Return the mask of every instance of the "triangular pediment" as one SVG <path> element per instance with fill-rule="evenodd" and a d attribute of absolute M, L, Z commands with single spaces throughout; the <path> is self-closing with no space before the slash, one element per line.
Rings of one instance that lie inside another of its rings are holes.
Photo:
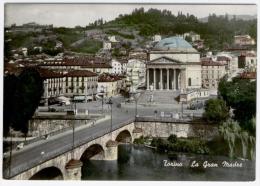
<path fill-rule="evenodd" d="M 179 64 L 183 62 L 180 61 L 169 57 L 163 56 L 152 60 L 147 63 L 151 64 Z"/>

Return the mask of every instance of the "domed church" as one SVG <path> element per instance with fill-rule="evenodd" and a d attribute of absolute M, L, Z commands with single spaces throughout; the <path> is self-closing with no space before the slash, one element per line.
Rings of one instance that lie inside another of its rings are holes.
<path fill-rule="evenodd" d="M 187 41 L 180 37 L 171 37 L 163 39 L 154 46 L 154 47 L 149 53 L 149 60 L 146 65 L 147 72 L 146 73 L 146 80 L 148 90 L 179 90 L 184 91 L 187 89 L 197 88 L 201 88 L 201 72 L 200 53 L 190 45 Z"/>

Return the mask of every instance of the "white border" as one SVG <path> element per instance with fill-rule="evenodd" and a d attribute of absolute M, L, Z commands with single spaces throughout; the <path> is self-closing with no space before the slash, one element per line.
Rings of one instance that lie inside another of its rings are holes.
<path fill-rule="evenodd" d="M 72 185 L 97 185 L 97 184 L 118 186 L 123 184 L 126 185 L 145 185 L 143 184 L 152 185 L 158 184 L 169 185 L 176 184 L 184 186 L 193 185 L 203 186 L 206 185 L 215 185 L 230 186 L 230 184 L 236 184 L 237 186 L 254 185 L 260 185 L 260 162 L 259 164 L 260 152 L 259 147 L 260 141 L 259 135 L 260 127 L 258 126 L 257 127 L 256 142 L 257 146 L 256 151 L 256 180 L 253 182 L 217 182 L 195 181 L 190 182 L 186 181 L 177 182 L 175 181 L 164 181 L 166 182 L 158 181 L 143 181 L 145 182 L 137 181 L 130 181 L 132 182 L 124 181 L 125 182 L 119 181 L 61 181 L 29 181 L 7 180 L 3 180 L 2 177 L 2 135 L 3 127 L 2 129 L 3 117 L 3 60 L 2 61 L 0 66 L 1 71 L 0 82 L 1 87 L 0 90 L 0 103 L 1 107 L 0 112 L 0 119 L 1 123 L 0 132 L 0 159 L 0 185 L 18 185 L 35 186 L 36 184 L 40 186 L 48 184 L 49 185 L 55 185 L 59 184 L 71 186 Z M 257 10 L 259 5 L 259 0 L 215 0 L 211 1 L 207 0 L 158 0 L 95 0 L 74 0 L 76 1 L 68 0 L 38 0 L 40 1 L 32 0 L 2 0 L 0 3 L 0 44 L 0 58 L 3 59 L 3 36 L 4 20 L 4 3 L 68 3 L 140 3 L 165 4 L 169 3 L 190 4 L 194 3 L 199 4 L 257 4 Z M 260 84 L 258 75 L 259 73 L 260 64 L 257 64 L 257 103 L 259 102 L 259 90 Z M 257 14 L 258 22 L 257 30 L 258 36 L 257 43 L 260 44 L 259 33 L 259 13 Z M 257 126 L 260 122 L 258 122 L 260 116 L 259 114 L 260 104 L 257 104 Z M 257 47 L 257 59 L 259 63 L 259 47 Z"/>

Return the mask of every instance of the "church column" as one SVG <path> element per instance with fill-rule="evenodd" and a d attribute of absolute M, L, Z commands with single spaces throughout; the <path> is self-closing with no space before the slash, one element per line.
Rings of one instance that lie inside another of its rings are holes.
<path fill-rule="evenodd" d="M 169 90 L 169 69 L 167 67 L 166 71 L 167 69 L 167 90 Z"/>
<path fill-rule="evenodd" d="M 174 83 L 173 84 L 173 90 L 176 90 L 177 89 L 176 84 L 177 74 L 177 70 L 175 69 L 173 70 L 174 74 L 173 73 L 174 77 L 174 80 L 173 78 Z"/>
<path fill-rule="evenodd" d="M 160 89 L 163 90 L 163 86 L 162 73 L 162 67 L 160 70 Z"/>
<path fill-rule="evenodd" d="M 153 72 L 153 77 L 154 81 L 153 79 L 153 84 L 154 88 L 153 86 L 154 90 L 156 90 L 156 69 L 154 67 Z"/>
<path fill-rule="evenodd" d="M 147 90 L 151 89 L 150 88 L 150 82 L 149 77 L 150 79 L 149 72 L 149 67 L 147 70 Z"/>
<path fill-rule="evenodd" d="M 185 91 L 186 87 L 186 72 L 183 68 L 181 71 L 180 79 L 181 77 L 180 85 L 181 91 Z"/>

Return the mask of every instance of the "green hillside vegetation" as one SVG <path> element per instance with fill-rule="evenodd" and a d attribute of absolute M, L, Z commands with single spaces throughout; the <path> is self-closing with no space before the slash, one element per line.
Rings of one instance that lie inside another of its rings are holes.
<path fill-rule="evenodd" d="M 102 49 L 102 42 L 97 40 L 91 39 L 87 39 L 89 40 L 86 40 L 78 46 L 76 47 L 71 47 L 70 49 L 75 52 L 84 53 L 95 54 L 101 47 Z"/>
<path fill-rule="evenodd" d="M 100 25 L 98 26 L 103 28 L 107 26 L 112 27 L 134 27 L 138 29 L 140 35 L 145 36 L 151 36 L 155 34 L 159 34 L 167 36 L 178 34 L 182 34 L 186 32 L 193 31 L 201 35 L 201 38 L 205 40 L 205 45 L 211 49 L 224 49 L 222 48 L 229 44 L 232 44 L 234 35 L 239 34 L 248 34 L 256 40 L 256 27 L 257 23 L 256 19 L 247 21 L 243 20 L 238 20 L 234 15 L 233 19 L 229 20 L 227 16 L 217 16 L 214 14 L 208 16 L 208 22 L 205 23 L 199 22 L 197 18 L 193 15 L 185 15 L 180 12 L 176 16 L 169 11 L 165 10 L 149 9 L 148 11 L 144 11 L 144 7 L 139 9 L 135 9 L 131 14 L 127 15 L 119 15 L 119 17 L 112 21 Z"/>
<path fill-rule="evenodd" d="M 70 28 L 61 27 L 57 28 L 54 28 L 54 32 L 57 34 L 58 38 L 58 40 L 60 40 L 63 44 L 65 48 L 70 48 L 70 45 L 78 40 L 82 39 L 84 36 L 83 32 L 81 30 L 74 28 Z"/>
<path fill-rule="evenodd" d="M 13 49 L 19 48 L 22 47 L 28 47 L 32 44 L 35 37 L 36 36 L 35 33 L 30 32 L 28 33 L 15 33 L 17 34 L 11 33 L 6 33 L 5 36 L 5 40 L 11 39 L 10 44 L 10 48 Z"/>

